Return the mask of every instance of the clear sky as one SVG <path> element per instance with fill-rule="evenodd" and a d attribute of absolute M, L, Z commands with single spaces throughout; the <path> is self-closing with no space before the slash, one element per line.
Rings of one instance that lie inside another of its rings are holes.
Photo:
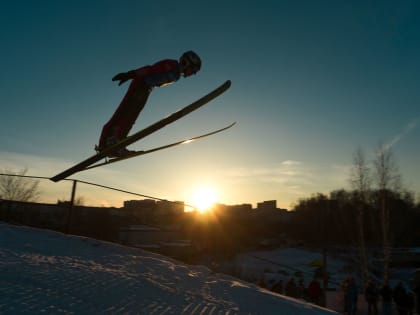
<path fill-rule="evenodd" d="M 217 201 L 227 204 L 250 203 L 275 199 L 280 207 L 290 208 L 292 203 L 313 193 L 348 187 L 349 170 L 353 153 L 359 145 L 367 152 L 372 152 L 380 141 L 391 144 L 406 186 L 416 192 L 420 192 L 420 106 L 420 20 L 420 3 L 416 1 L 218 1 L 4 1 L 0 2 L 0 103 L 0 168 L 18 169 L 28 167 L 28 175 L 51 176 L 92 155 L 102 127 L 116 109 L 128 86 L 119 86 L 110 80 L 113 75 L 168 58 L 176 59 L 186 50 L 195 50 L 203 60 L 202 70 L 196 75 L 166 87 L 155 89 L 132 131 L 136 131 L 199 98 L 228 79 L 232 80 L 232 89 L 201 109 L 129 148 L 146 149 L 211 131 L 237 120 L 237 125 L 228 131 L 196 142 L 101 168 L 80 173 L 71 177 L 171 200 L 190 200 L 192 191 L 207 184 L 217 191 Z"/>

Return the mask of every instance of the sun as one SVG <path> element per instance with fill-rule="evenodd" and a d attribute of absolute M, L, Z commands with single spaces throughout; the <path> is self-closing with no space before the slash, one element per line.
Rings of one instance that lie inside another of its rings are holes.
<path fill-rule="evenodd" d="M 195 190 L 192 194 L 191 203 L 192 206 L 196 207 L 199 212 L 203 213 L 208 211 L 213 207 L 217 200 L 217 195 L 216 190 L 208 186 L 204 186 L 206 187 L 200 187 Z"/>

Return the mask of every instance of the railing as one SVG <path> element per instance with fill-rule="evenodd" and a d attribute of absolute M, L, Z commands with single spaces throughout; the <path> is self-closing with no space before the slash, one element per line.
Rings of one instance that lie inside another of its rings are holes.
<path fill-rule="evenodd" d="M 29 181 L 36 180 L 40 185 L 36 188 L 39 195 L 35 200 L 29 200 L 32 202 L 38 202 L 50 204 L 64 204 L 68 209 L 65 232 L 69 233 L 73 209 L 75 205 L 93 207 L 123 207 L 124 201 L 126 201 L 128 195 L 159 201 L 163 201 L 179 205 L 179 201 L 172 201 L 154 196 L 129 191 L 109 186 L 80 180 L 70 179 L 65 179 L 58 183 L 51 182 L 49 177 L 24 175 L 20 174 L 6 174 L 2 173 L 0 176 L 16 177 L 23 178 Z M 183 204 L 185 207 L 194 209 L 194 207 L 189 205 Z M 25 189 L 24 184 L 16 189 Z M 7 199 L 1 195 L 0 189 L 0 199 Z M 63 194 L 71 197 L 63 197 Z M 109 191 L 113 192 L 111 195 Z"/>

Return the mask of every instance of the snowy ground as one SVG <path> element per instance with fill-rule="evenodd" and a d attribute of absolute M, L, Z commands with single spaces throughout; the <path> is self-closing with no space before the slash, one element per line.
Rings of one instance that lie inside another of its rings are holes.
<path fill-rule="evenodd" d="M 313 279 L 315 272 L 322 263 L 322 253 L 319 251 L 311 251 L 307 249 L 291 248 L 282 248 L 269 251 L 250 252 L 239 256 L 236 258 L 237 275 L 244 279 L 263 279 L 267 287 L 271 288 L 277 281 L 282 280 L 284 284 L 291 278 L 303 280 L 306 287 Z M 329 275 L 329 281 L 328 285 L 329 289 L 340 290 L 341 283 L 350 276 L 354 277 L 359 284 L 360 282 L 356 272 L 352 273 L 349 267 L 350 262 L 344 257 L 334 257 L 331 255 L 327 255 L 327 267 Z M 295 274 L 299 274 L 298 278 Z"/>
<path fill-rule="evenodd" d="M 301 278 L 304 282 L 306 288 L 312 279 L 322 260 L 322 253 L 319 251 L 295 248 L 280 248 L 269 251 L 264 251 L 250 252 L 240 255 L 236 258 L 235 269 L 236 274 L 241 278 L 254 282 L 263 280 L 266 287 L 271 289 L 280 279 L 285 284 L 293 277 L 296 282 Z M 358 273 L 359 267 L 357 260 L 354 260 L 354 252 L 345 250 L 334 253 L 327 253 L 327 268 L 329 277 L 327 297 L 326 302 L 327 308 L 341 312 L 344 308 L 344 297 L 341 288 L 342 282 L 349 277 L 353 277 L 359 286 L 358 307 L 357 305 L 358 314 L 368 314 L 366 301 L 362 289 L 360 288 L 361 280 Z M 416 268 L 414 267 L 410 268 L 406 268 L 390 269 L 390 276 L 389 283 L 393 288 L 401 281 L 408 291 L 412 290 L 411 284 L 415 274 Z M 375 278 L 375 274 L 371 274 L 371 279 L 375 280 L 379 287 L 382 283 L 382 278 Z M 418 248 L 410 248 L 408 252 L 415 252 L 419 250 Z M 380 302 L 378 306 L 381 311 L 382 304 Z M 398 314 L 395 309 L 393 314 Z"/>
<path fill-rule="evenodd" d="M 299 279 L 302 278 L 306 285 L 313 279 L 314 273 L 322 261 L 322 253 L 319 251 L 295 248 L 283 248 L 270 251 L 249 252 L 236 258 L 237 274 L 243 279 L 264 279 L 268 288 L 273 283 L 280 279 L 286 281 L 293 277 L 297 280 L 296 273 L 300 273 Z M 354 258 L 354 252 L 350 251 L 339 254 L 327 253 L 327 267 L 329 278 L 328 288 L 332 289 L 339 290 L 343 281 L 350 276 L 354 278 L 359 285 L 361 281 L 358 274 L 359 266 Z M 410 289 L 410 283 L 413 279 L 416 268 L 406 268 L 390 269 L 390 283 L 393 287 L 402 280 L 407 289 Z M 380 277 L 375 279 L 375 275 L 371 275 L 371 279 L 376 280 L 377 284 L 381 286 L 382 280 Z M 409 252 L 414 252 L 420 250 L 416 248 L 411 248 Z"/>
<path fill-rule="evenodd" d="M 0 223 L 0 314 L 184 314 L 208 315 L 213 314 L 289 314 L 293 315 L 314 314 L 335 314 L 334 312 L 269 292 L 254 285 L 228 276 L 213 273 L 205 267 L 186 265 L 166 257 L 140 250 L 87 238 L 70 236 L 50 231 L 14 226 Z"/>

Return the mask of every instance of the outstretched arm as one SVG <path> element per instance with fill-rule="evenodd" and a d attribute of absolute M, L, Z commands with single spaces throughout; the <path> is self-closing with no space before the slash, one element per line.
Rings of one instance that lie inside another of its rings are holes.
<path fill-rule="evenodd" d="M 112 81 L 120 81 L 118 85 L 120 85 L 131 79 L 134 79 L 135 77 L 135 70 L 132 70 L 127 72 L 121 73 L 120 73 L 116 75 L 112 78 Z"/>
<path fill-rule="evenodd" d="M 162 86 L 176 81 L 179 79 L 180 73 L 179 65 L 177 60 L 163 60 L 154 64 L 151 66 L 146 66 L 133 70 L 115 75 L 112 79 L 114 81 L 119 81 L 119 86 L 129 80 L 137 79 L 141 78 L 145 80 L 149 87 L 153 88 L 154 87 Z"/>

